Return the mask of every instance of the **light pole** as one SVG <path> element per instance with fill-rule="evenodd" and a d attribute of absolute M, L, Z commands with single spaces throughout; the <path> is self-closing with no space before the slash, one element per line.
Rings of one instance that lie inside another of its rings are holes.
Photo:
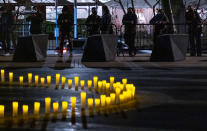
<path fill-rule="evenodd" d="M 77 0 L 74 0 L 74 39 L 77 39 Z"/>

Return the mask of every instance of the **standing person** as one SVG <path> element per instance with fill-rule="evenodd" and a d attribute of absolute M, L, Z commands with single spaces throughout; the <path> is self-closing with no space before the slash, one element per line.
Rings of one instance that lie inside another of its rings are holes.
<path fill-rule="evenodd" d="M 127 14 L 125 14 L 122 21 L 123 25 L 125 25 L 125 32 L 124 36 L 125 42 L 128 46 L 129 48 L 129 56 L 135 56 L 136 54 L 135 41 L 136 31 L 137 17 L 133 10 L 135 9 L 131 8 L 128 8 Z"/>
<path fill-rule="evenodd" d="M 69 48 L 71 57 L 72 55 L 72 50 L 73 46 L 72 39 L 72 33 L 73 19 L 74 19 L 72 14 L 69 11 L 68 6 L 64 6 L 62 10 L 62 14 L 59 15 L 58 20 L 58 25 L 60 25 L 60 32 L 61 36 L 60 34 L 61 40 L 60 45 L 59 47 L 60 51 L 59 55 L 62 56 L 63 56 L 63 52 L 64 40 L 65 36 L 67 36 L 69 43 Z"/>
<path fill-rule="evenodd" d="M 97 11 L 95 7 L 93 7 L 92 10 L 92 14 L 88 16 L 88 17 L 85 24 L 87 25 L 87 30 L 89 35 L 93 35 L 101 33 L 99 31 L 101 18 L 99 18 L 101 17 L 97 15 Z"/>
<path fill-rule="evenodd" d="M 201 42 L 201 34 L 202 30 L 201 25 L 201 19 L 199 15 L 196 10 L 194 10 L 192 6 L 188 6 L 188 8 L 186 12 L 186 21 L 188 25 L 188 30 L 190 41 L 190 55 L 192 56 L 196 56 L 194 55 L 200 56 L 202 55 Z"/>
<path fill-rule="evenodd" d="M 107 6 L 104 6 L 102 7 L 103 11 L 103 15 L 101 19 L 101 27 L 100 30 L 101 28 L 101 33 L 104 34 L 112 34 L 113 32 L 112 28 L 111 15 Z"/>
<path fill-rule="evenodd" d="M 25 20 L 30 21 L 31 21 L 30 33 L 33 34 L 41 34 L 42 30 L 42 24 L 43 20 L 42 15 L 36 6 L 35 7 L 34 5 L 33 10 L 36 12 L 34 13 Z"/>
<path fill-rule="evenodd" d="M 11 15 L 12 24 L 10 37 L 13 45 L 13 49 L 16 49 L 16 34 L 15 29 L 16 31 L 16 24 L 15 26 L 16 22 L 16 16 L 14 12 L 12 12 L 11 6 L 8 12 L 9 12 L 9 15 Z"/>
<path fill-rule="evenodd" d="M 5 7 L 3 7 L 2 12 L 3 10 L 2 15 L 0 21 L 1 25 L 2 39 L 2 44 L 4 45 L 2 45 L 4 52 L 5 50 L 5 55 L 9 55 L 10 47 L 10 38 L 11 28 L 13 23 L 11 22 L 13 22 L 12 17 L 13 16 L 9 14 L 7 8 Z"/>
<path fill-rule="evenodd" d="M 158 38 L 166 28 L 166 24 L 170 22 L 169 21 L 167 17 L 162 9 L 159 9 L 157 14 L 150 20 L 150 24 L 154 25 L 155 29 L 154 27 L 153 40 L 154 46 L 156 43 Z"/>

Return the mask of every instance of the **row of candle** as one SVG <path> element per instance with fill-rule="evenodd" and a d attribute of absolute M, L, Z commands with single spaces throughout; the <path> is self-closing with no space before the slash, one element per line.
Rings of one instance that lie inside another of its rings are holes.
<path fill-rule="evenodd" d="M 95 102 L 95 108 L 104 107 L 102 108 L 109 107 L 111 106 L 109 105 L 114 105 L 119 103 L 121 104 L 126 103 L 133 98 L 133 94 L 132 94 L 131 90 L 127 90 L 129 91 L 125 91 L 121 94 L 120 94 L 116 92 L 116 95 L 115 93 L 111 93 L 110 96 L 102 95 L 98 98 L 92 99 L 94 98 L 88 98 L 87 100 L 89 109 L 93 109 Z M 50 97 L 46 97 L 45 100 L 45 113 L 50 113 L 51 103 L 51 99 Z M 13 116 L 18 116 L 18 107 L 19 105 L 17 101 L 13 101 L 15 102 L 12 102 Z M 80 97 L 81 95 L 81 108 L 85 108 L 86 98 L 86 92 L 81 92 Z M 34 102 L 34 113 L 35 115 L 39 115 L 40 107 L 40 102 Z M 59 103 L 57 102 L 53 102 L 53 111 L 54 113 L 58 113 L 59 109 Z M 22 108 L 23 116 L 27 116 L 29 108 L 28 105 L 23 105 Z M 67 112 L 68 104 L 68 102 L 66 101 L 62 101 L 62 112 Z M 72 110 L 74 110 L 76 106 L 76 97 L 71 97 L 71 104 Z M 4 105 L 0 105 L 0 117 L 4 117 Z"/>
<path fill-rule="evenodd" d="M 115 87 L 116 85 L 117 84 L 122 88 L 126 87 L 127 81 L 127 79 L 122 79 L 122 82 L 123 84 L 120 83 L 114 83 L 115 78 L 114 77 L 110 77 L 110 83 L 106 83 L 108 82 L 105 80 L 102 81 L 98 81 L 98 77 L 96 76 L 94 76 L 93 79 L 94 89 L 98 92 L 100 92 L 104 90 L 109 91 L 110 89 L 110 87 Z M 9 84 L 12 85 L 13 83 L 13 72 L 9 72 Z M 39 76 L 37 75 L 34 76 L 35 86 L 39 86 Z M 4 82 L 5 82 L 5 72 L 2 68 L 1 73 L 1 81 Z M 77 77 L 74 77 L 75 87 L 77 88 L 79 85 L 79 77 L 75 76 Z M 28 84 L 31 85 L 32 83 L 32 73 L 28 73 Z M 44 77 L 40 77 L 40 86 L 45 86 L 45 81 L 46 81 Z M 19 76 L 19 84 L 22 86 L 24 83 L 24 78 L 23 76 Z M 60 81 L 60 74 L 56 74 L 56 85 L 59 85 Z M 61 85 L 64 86 L 65 86 L 66 81 L 66 77 L 61 77 Z M 89 90 L 93 89 L 92 88 L 92 80 L 89 80 L 87 81 Z M 51 84 L 51 76 L 47 76 L 47 86 L 50 86 Z M 85 82 L 84 80 L 80 80 L 81 89 L 84 90 Z M 68 79 L 68 84 L 69 88 L 72 88 L 72 79 Z"/>

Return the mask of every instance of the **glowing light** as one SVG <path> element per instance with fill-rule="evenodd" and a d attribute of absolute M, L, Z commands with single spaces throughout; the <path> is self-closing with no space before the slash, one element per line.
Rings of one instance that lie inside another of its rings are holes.
<path fill-rule="evenodd" d="M 43 77 L 41 77 L 40 80 L 41 82 L 41 86 L 44 86 L 45 82 L 45 78 Z"/>
<path fill-rule="evenodd" d="M 96 108 L 100 107 L 100 100 L 101 99 L 97 98 L 95 100 L 95 106 Z"/>
<path fill-rule="evenodd" d="M 58 113 L 59 107 L 59 103 L 57 102 L 53 102 L 53 111 L 54 113 Z"/>
<path fill-rule="evenodd" d="M 40 102 L 34 102 L 34 113 L 35 115 L 39 115 L 40 106 Z"/>
<path fill-rule="evenodd" d="M 109 106 L 110 106 L 111 102 L 111 98 L 110 97 L 106 97 L 106 105 Z"/>
<path fill-rule="evenodd" d="M 115 78 L 111 76 L 110 78 L 110 82 L 111 86 L 113 85 Z"/>
<path fill-rule="evenodd" d="M 28 73 L 28 84 L 30 85 L 32 82 L 32 73 Z"/>
<path fill-rule="evenodd" d="M 88 108 L 91 109 L 93 108 L 93 98 L 88 98 Z"/>
<path fill-rule="evenodd" d="M 28 109 L 29 109 L 28 105 L 23 105 L 22 108 L 23 116 L 27 116 L 28 114 Z"/>
<path fill-rule="evenodd" d="M 13 72 L 9 72 L 9 84 L 12 85 L 13 81 Z"/>
<path fill-rule="evenodd" d="M 62 104 L 62 112 L 67 112 L 68 102 L 67 101 L 63 101 Z"/>
<path fill-rule="evenodd" d="M 86 96 L 86 92 L 81 92 L 80 96 L 81 94 L 81 108 L 85 108 Z"/>
<path fill-rule="evenodd" d="M 72 87 L 72 79 L 68 79 L 68 88 L 71 89 Z"/>
<path fill-rule="evenodd" d="M 84 90 L 85 81 L 83 80 L 80 81 L 81 89 L 82 90 Z"/>
<path fill-rule="evenodd" d="M 101 95 L 101 106 L 104 107 L 106 102 L 106 95 Z"/>
<path fill-rule="evenodd" d="M 39 76 L 37 75 L 35 75 L 35 86 L 38 86 L 39 82 Z"/>
<path fill-rule="evenodd" d="M 51 84 L 51 76 L 47 76 L 47 85 L 50 86 Z"/>
<path fill-rule="evenodd" d="M 71 97 L 71 106 L 73 110 L 75 109 L 76 105 L 76 97 Z"/>
<path fill-rule="evenodd" d="M 22 87 L 23 83 L 23 76 L 20 76 L 19 79 L 19 83 Z"/>
<path fill-rule="evenodd" d="M 93 77 L 94 88 L 96 88 L 98 83 L 98 77 L 96 76 Z"/>
<path fill-rule="evenodd" d="M 15 102 L 12 102 L 13 116 L 17 116 L 18 114 L 18 102 L 14 101 Z"/>
<path fill-rule="evenodd" d="M 92 80 L 88 80 L 88 88 L 91 92 L 92 88 Z"/>
<path fill-rule="evenodd" d="M 76 89 L 78 89 L 79 83 L 79 77 L 77 75 L 75 78 L 74 76 L 75 85 Z"/>
<path fill-rule="evenodd" d="M 65 86 L 66 81 L 66 77 L 62 77 L 62 86 Z"/>
<path fill-rule="evenodd" d="M 5 108 L 4 105 L 0 105 L 0 118 L 3 118 L 4 116 L 4 112 Z"/>
<path fill-rule="evenodd" d="M 5 80 L 5 70 L 1 69 L 1 81 L 4 82 Z"/>
<path fill-rule="evenodd" d="M 60 79 L 60 74 L 56 74 L 56 85 L 59 85 Z"/>
<path fill-rule="evenodd" d="M 51 98 L 50 97 L 46 97 L 45 100 L 45 113 L 50 113 L 51 102 Z"/>

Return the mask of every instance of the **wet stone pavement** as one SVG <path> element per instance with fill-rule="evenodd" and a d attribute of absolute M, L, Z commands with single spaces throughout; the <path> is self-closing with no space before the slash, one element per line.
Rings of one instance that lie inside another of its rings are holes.
<path fill-rule="evenodd" d="M 52 75 L 52 83 L 55 84 L 55 77 L 56 73 L 59 73 L 67 78 L 72 78 L 79 75 L 80 80 L 88 80 L 93 78 L 93 76 L 97 76 L 103 80 L 109 80 L 109 76 L 114 76 L 116 81 L 121 81 L 122 78 L 128 78 L 129 83 L 133 83 L 136 87 L 136 95 L 140 99 L 138 104 L 131 109 L 119 110 L 112 113 L 103 113 L 90 115 L 88 110 L 76 110 L 75 114 L 69 109 L 66 117 L 64 119 L 60 113 L 54 118 L 53 114 L 49 114 L 49 116 L 42 114 L 38 120 L 31 119 L 25 120 L 20 119 L 6 120 L 4 122 L 0 121 L 0 130 L 78 130 L 121 130 L 119 131 L 156 130 L 206 130 L 207 112 L 207 68 L 161 68 L 82 68 L 59 69 L 43 67 L 45 68 L 9 68 L 5 70 L 6 79 L 8 79 L 8 72 L 14 72 L 14 80 L 18 82 L 19 76 L 24 76 L 25 82 L 27 79 L 27 74 L 31 73 L 41 76 Z M 11 101 L 18 101 L 20 105 L 25 104 L 29 104 L 29 114 L 32 114 L 33 102 L 38 101 L 41 103 L 40 112 L 44 112 L 44 97 L 51 97 L 52 102 L 57 101 L 69 101 L 71 96 L 77 96 L 77 107 L 80 107 L 80 90 L 76 91 L 73 89 L 68 89 L 67 86 L 63 89 L 55 89 L 54 84 L 50 88 L 40 87 L 19 87 L 15 86 L 11 87 L 5 86 L 0 86 L 0 105 L 5 105 L 5 115 L 11 115 L 12 110 Z M 96 93 L 87 92 L 87 97 L 97 97 Z M 19 108 L 19 114 L 21 114 L 21 108 Z"/>

